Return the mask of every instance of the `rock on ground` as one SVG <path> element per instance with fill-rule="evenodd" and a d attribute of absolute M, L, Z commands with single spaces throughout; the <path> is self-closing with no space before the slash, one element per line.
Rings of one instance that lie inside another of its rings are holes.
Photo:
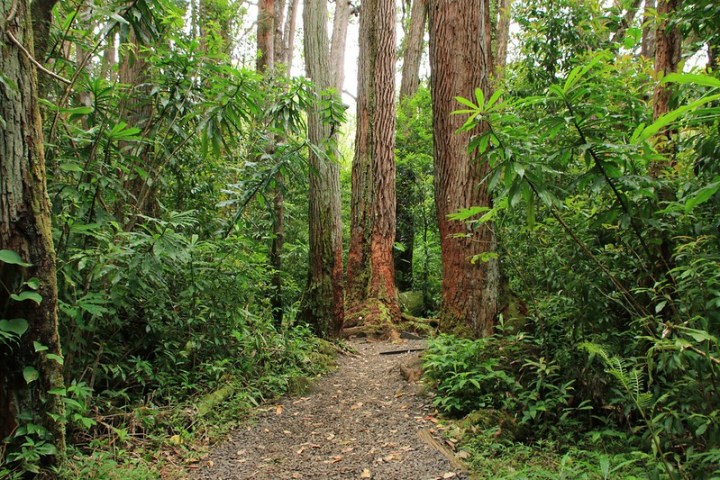
<path fill-rule="evenodd" d="M 418 340 L 407 341 L 400 345 L 361 339 L 351 342 L 359 354 L 342 356 L 337 371 L 319 380 L 310 394 L 297 398 L 285 398 L 261 412 L 249 426 L 235 431 L 226 442 L 216 447 L 200 467 L 191 474 L 191 478 L 221 480 L 252 479 L 256 480 L 313 479 L 321 480 L 370 478 L 378 480 L 424 480 L 449 478 L 460 479 L 468 478 L 442 454 L 417 435 L 422 430 L 433 432 L 436 423 L 427 399 L 420 394 L 418 385 L 403 380 L 399 366 L 410 362 L 417 352 L 394 355 L 379 355 L 381 351 L 423 347 L 424 343 Z"/>

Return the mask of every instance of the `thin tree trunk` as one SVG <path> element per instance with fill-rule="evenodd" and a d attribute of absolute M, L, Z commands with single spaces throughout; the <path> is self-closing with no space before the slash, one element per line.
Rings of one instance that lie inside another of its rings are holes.
<path fill-rule="evenodd" d="M 351 12 L 351 3 L 347 0 L 336 0 L 336 4 L 333 25 L 333 29 L 331 41 L 330 61 L 331 77 L 339 95 L 342 91 L 344 82 L 344 66 L 348 25 Z"/>
<path fill-rule="evenodd" d="M 35 59 L 42 65 L 46 64 L 49 46 L 50 34 L 53 18 L 53 9 L 58 0 L 35 0 L 31 5 L 31 14 L 33 25 L 33 30 L 34 46 L 33 50 Z M 40 74 L 38 81 L 39 90 L 38 94 L 39 98 L 46 98 L 51 80 L 46 74 Z"/>
<path fill-rule="evenodd" d="M 135 32 L 131 29 L 126 42 L 129 47 L 120 64 L 119 71 L 119 81 L 129 87 L 120 107 L 121 115 L 126 117 L 129 126 L 139 128 L 142 132 L 148 127 L 153 115 L 153 105 L 151 101 L 147 55 L 142 49 Z M 133 230 L 139 215 L 157 216 L 159 212 L 159 206 L 157 202 L 155 183 L 149 182 L 150 178 L 143 179 L 139 174 L 126 183 L 126 187 L 135 200 L 134 211 L 128 212 L 129 218 L 125 225 L 126 231 Z M 152 172 L 152 167 L 149 156 L 142 143 L 138 142 L 133 144 L 132 154 L 137 158 L 138 166 L 148 172 Z M 118 217 L 122 218 L 123 213 L 118 206 Z"/>
<path fill-rule="evenodd" d="M 413 0 L 410 17 L 410 22 L 406 40 L 406 47 L 404 52 L 402 72 L 400 92 L 400 103 L 403 99 L 411 97 L 416 93 L 420 83 L 419 76 L 419 71 L 423 48 L 423 40 L 427 18 L 428 8 L 428 0 Z"/>
<path fill-rule="evenodd" d="M 317 334 L 324 336 L 337 336 L 340 332 L 344 315 L 342 235 L 339 171 L 336 159 L 338 153 L 335 135 L 331 126 L 322 120 L 319 102 L 313 102 L 308 112 L 308 135 L 310 141 L 329 154 L 330 158 L 320 157 L 311 149 L 309 157 L 311 167 L 309 201 L 309 230 L 310 244 L 308 282 L 301 316 L 310 322 Z M 330 54 L 327 32 L 327 6 L 325 0 L 305 0 L 303 15 L 305 63 L 308 77 L 314 82 L 315 94 L 334 86 L 329 62 Z"/>
<path fill-rule="evenodd" d="M 274 54 L 275 50 L 274 46 L 275 28 L 274 24 L 275 14 L 275 4 L 274 0 L 260 0 L 258 7 L 257 34 L 258 57 L 257 58 L 257 71 L 261 73 L 272 73 L 274 66 Z"/>
<path fill-rule="evenodd" d="M 360 51 L 358 89 L 356 146 L 352 172 L 351 241 L 348 257 L 347 286 L 348 311 L 345 325 L 368 324 L 387 325 L 398 320 L 400 313 L 397 291 L 394 282 L 393 245 L 396 227 L 395 211 L 396 205 L 394 147 L 395 123 L 394 81 L 395 51 L 395 5 L 393 0 L 369 0 L 363 4 L 360 16 Z"/>
<path fill-rule="evenodd" d="M 478 256 L 495 250 L 495 240 L 492 225 L 486 224 L 476 229 L 469 229 L 464 223 L 448 220 L 448 214 L 473 206 L 491 206 L 491 198 L 483 179 L 488 171 L 488 164 L 467 152 L 470 136 L 482 133 L 483 125 L 473 132 L 455 133 L 465 120 L 460 116 L 451 113 L 458 108 L 455 96 L 474 98 L 474 89 L 480 87 L 488 96 L 492 69 L 489 0 L 430 0 L 430 35 L 431 89 L 433 101 L 433 128 L 435 139 L 435 194 L 442 253 L 442 303 L 440 315 L 441 328 L 445 331 L 482 336 L 491 334 L 496 314 L 499 276 L 498 262 L 494 260 L 470 262 Z"/>
<path fill-rule="evenodd" d="M 660 83 L 660 79 L 666 75 L 677 71 L 681 56 L 682 38 L 678 28 L 670 24 L 670 20 L 677 10 L 680 0 L 659 0 L 657 11 L 660 18 L 656 33 L 655 63 L 654 68 L 657 82 L 655 87 L 653 101 L 653 118 L 657 119 L 672 109 L 671 100 L 673 89 L 672 85 Z M 671 155 L 674 148 L 672 144 L 672 138 L 675 131 L 671 128 L 665 128 L 658 133 L 658 145 L 661 150 Z M 651 167 L 651 172 L 654 176 L 658 176 L 662 165 L 656 161 Z"/>
<path fill-rule="evenodd" d="M 417 195 L 413 195 L 417 188 L 415 175 L 412 168 L 398 168 L 396 187 L 397 194 L 395 242 L 403 245 L 402 249 L 394 251 L 394 265 L 397 288 L 401 291 L 406 291 L 413 288 L 413 265 L 415 234 L 414 216 L 412 203 Z M 423 40 L 427 18 L 427 0 L 413 0 L 410 15 L 410 19 L 405 41 L 399 101 L 400 105 L 416 93 L 420 83 L 419 76 L 420 63 L 423 50 Z"/>
<path fill-rule="evenodd" d="M 283 189 L 284 179 L 282 173 L 278 172 L 275 177 L 275 185 L 272 192 L 273 196 L 273 216 L 272 220 L 273 234 L 270 251 L 269 259 L 272 270 L 271 283 L 273 290 L 271 294 L 271 305 L 273 317 L 276 325 L 281 326 L 283 317 L 283 307 L 282 292 L 283 288 L 282 275 L 282 258 L 284 243 L 284 196 Z M 256 67 L 258 72 L 267 76 L 270 82 L 275 69 L 275 54 L 276 50 L 275 41 L 277 35 L 275 23 L 277 17 L 275 0 L 261 0 L 259 4 L 257 27 L 257 42 L 258 54 Z M 274 152 L 274 139 L 270 139 L 270 143 L 266 148 L 266 153 L 272 156 Z M 282 10 L 282 6 L 278 5 L 278 10 Z"/>
<path fill-rule="evenodd" d="M 114 69 L 117 63 L 116 54 L 116 39 L 114 31 L 108 34 L 105 47 L 103 51 L 103 58 L 101 66 L 101 77 L 110 81 L 114 81 Z"/>
<path fill-rule="evenodd" d="M 643 26 L 641 48 L 641 56 L 647 59 L 654 58 L 656 46 L 656 26 L 654 20 L 654 16 L 652 12 L 655 8 L 656 5 L 655 0 L 645 0 L 645 3 L 643 17 Z"/>
<path fill-rule="evenodd" d="M 509 30 L 511 19 L 512 0 L 500 0 L 499 6 L 498 19 L 496 31 L 496 44 L 494 60 L 494 66 L 496 73 L 502 73 L 505 67 L 507 60 L 507 56 L 509 41 Z"/>
<path fill-rule="evenodd" d="M 0 118 L 4 121 L 0 142 L 0 249 L 14 251 L 33 266 L 25 267 L 0 261 L 0 304 L 3 319 L 25 319 L 29 329 L 19 338 L 19 345 L 0 344 L 0 440 L 9 437 L 20 423 L 19 415 L 30 415 L 32 423 L 43 425 L 51 435 L 59 460 L 64 454 L 65 446 L 62 397 L 48 394 L 50 390 L 63 387 L 62 366 L 51 355 L 62 355 L 58 334 L 56 269 L 50 222 L 51 210 L 47 192 L 41 119 L 38 106 L 38 90 L 36 69 L 18 44 L 32 53 L 33 43 L 30 8 L 26 0 L 0 2 L 0 69 L 6 80 L 1 86 Z M 33 277 L 39 280 L 37 291 L 42 298 L 42 302 L 11 300 L 10 294 L 29 287 L 22 285 Z M 39 377 L 28 382 L 23 370 L 35 368 Z M 35 342 L 48 348 L 36 354 Z"/>

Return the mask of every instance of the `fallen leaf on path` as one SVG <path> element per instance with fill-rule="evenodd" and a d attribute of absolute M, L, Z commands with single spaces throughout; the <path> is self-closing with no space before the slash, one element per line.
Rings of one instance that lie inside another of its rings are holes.
<path fill-rule="evenodd" d="M 372 474 L 370 470 L 366 468 L 364 468 L 360 476 L 360 478 L 365 478 L 369 479 L 372 478 Z"/>
<path fill-rule="evenodd" d="M 281 415 L 283 413 L 284 407 L 282 405 L 278 405 L 276 408 L 276 412 L 275 410 L 276 415 Z"/>
<path fill-rule="evenodd" d="M 341 449 L 341 453 L 345 454 L 350 452 L 354 450 L 354 447 L 347 447 L 342 450 Z"/>
<path fill-rule="evenodd" d="M 462 450 L 456 453 L 456 457 L 462 459 L 467 459 L 471 456 L 470 453 L 464 450 Z"/>
<path fill-rule="evenodd" d="M 445 479 L 449 479 L 457 477 L 457 474 L 453 472 L 448 472 L 444 474 L 442 478 Z"/>

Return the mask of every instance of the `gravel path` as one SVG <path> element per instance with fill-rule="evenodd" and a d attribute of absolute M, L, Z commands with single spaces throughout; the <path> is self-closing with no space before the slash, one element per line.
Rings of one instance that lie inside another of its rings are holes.
<path fill-rule="evenodd" d="M 339 358 L 339 369 L 318 381 L 307 397 L 287 398 L 261 412 L 249 427 L 233 432 L 229 440 L 215 448 L 201 467 L 191 474 L 191 478 L 220 480 L 349 479 L 404 480 L 463 479 L 467 477 L 426 440 L 421 439 L 434 432 L 435 425 L 428 399 L 418 394 L 419 386 L 403 379 L 399 367 L 417 357 L 418 353 L 405 353 L 398 355 L 378 355 L 382 351 L 424 347 L 424 342 L 417 340 L 409 340 L 400 345 L 383 342 L 369 342 L 362 339 L 351 342 L 359 355 L 344 355 Z"/>

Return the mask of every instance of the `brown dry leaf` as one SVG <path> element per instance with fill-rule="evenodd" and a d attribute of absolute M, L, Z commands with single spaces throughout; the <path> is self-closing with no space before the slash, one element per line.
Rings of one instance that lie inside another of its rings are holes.
<path fill-rule="evenodd" d="M 291 435 L 292 433 L 291 431 L 285 430 L 284 429 L 283 434 L 287 435 Z"/>
<path fill-rule="evenodd" d="M 331 440 L 334 438 L 335 438 L 335 434 L 332 433 L 326 436 L 326 440 L 330 441 Z"/>
<path fill-rule="evenodd" d="M 454 472 L 448 472 L 444 474 L 442 478 L 445 479 L 449 479 L 457 477 L 457 474 Z"/>
<path fill-rule="evenodd" d="M 341 453 L 345 454 L 353 451 L 354 449 L 354 447 L 347 447 L 343 449 L 342 449 Z"/>
<path fill-rule="evenodd" d="M 292 474 L 292 478 L 294 479 L 298 479 L 302 478 L 302 475 L 299 473 L 296 472 Z"/>
<path fill-rule="evenodd" d="M 305 449 L 305 447 L 303 447 L 296 451 L 297 456 L 298 455 L 301 455 Z"/>
<path fill-rule="evenodd" d="M 365 478 L 370 479 L 372 478 L 372 474 L 370 470 L 366 468 L 364 468 L 360 476 L 360 478 Z"/>
<path fill-rule="evenodd" d="M 208 468 L 212 468 L 214 466 L 214 462 L 212 460 L 208 460 L 206 463 L 206 464 Z"/>
<path fill-rule="evenodd" d="M 464 450 L 462 450 L 456 453 L 456 457 L 462 459 L 467 459 L 471 456 L 470 453 Z"/>
<path fill-rule="evenodd" d="M 276 410 L 276 415 L 281 415 L 283 413 L 284 407 L 281 405 L 277 405 Z"/>

